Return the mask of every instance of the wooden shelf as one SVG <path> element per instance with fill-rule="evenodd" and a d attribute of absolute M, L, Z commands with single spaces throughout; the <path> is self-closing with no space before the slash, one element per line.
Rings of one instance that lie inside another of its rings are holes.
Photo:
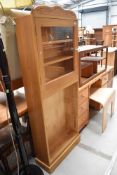
<path fill-rule="evenodd" d="M 47 49 L 45 50 L 50 49 L 54 49 L 63 48 L 64 44 L 65 43 L 60 44 L 62 43 L 58 43 L 56 44 L 52 44 L 54 45 L 50 44 L 46 45 L 43 46 L 44 50 Z"/>
<path fill-rule="evenodd" d="M 45 61 L 45 66 L 51 65 L 52 64 L 61 62 L 65 60 L 68 60 L 73 58 L 73 56 L 57 56 L 59 57 L 50 58 L 46 58 Z"/>
<path fill-rule="evenodd" d="M 58 158 L 58 156 L 62 154 L 68 146 L 72 144 L 72 142 L 75 142 L 73 141 L 78 139 L 78 136 L 75 131 L 71 131 L 67 130 L 69 131 L 63 131 L 65 132 L 61 133 L 61 137 L 58 139 L 56 139 L 56 142 L 52 143 L 50 146 L 50 162 L 52 162 Z"/>
<path fill-rule="evenodd" d="M 58 67 L 56 68 L 49 68 L 51 69 L 52 72 L 50 73 L 49 74 L 46 78 L 46 83 L 51 82 L 51 83 L 56 80 L 66 75 L 67 74 L 69 74 L 73 72 L 71 71 L 64 71 L 66 70 L 62 67 Z M 56 72 L 53 71 L 52 70 L 55 69 L 56 69 Z M 54 72 L 54 74 L 52 73 Z"/>
<path fill-rule="evenodd" d="M 64 40 L 59 40 L 51 41 L 43 42 L 43 46 L 53 44 L 65 43 L 72 42 L 74 41 L 71 39 L 66 39 Z"/>

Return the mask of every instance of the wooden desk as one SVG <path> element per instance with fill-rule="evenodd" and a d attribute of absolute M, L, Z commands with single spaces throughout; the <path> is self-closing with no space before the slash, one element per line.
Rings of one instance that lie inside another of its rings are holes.
<path fill-rule="evenodd" d="M 98 45 L 82 45 L 84 46 L 79 46 L 77 50 L 80 54 L 89 52 L 90 50 L 90 52 L 97 51 L 100 49 L 102 49 L 106 46 Z"/>
<path fill-rule="evenodd" d="M 107 66 L 107 70 L 98 75 L 94 78 L 88 82 L 84 85 L 79 88 L 78 91 L 79 92 L 78 95 L 78 124 L 79 132 L 89 121 L 89 99 L 91 88 L 93 85 L 98 87 L 112 87 L 113 82 L 113 78 L 114 72 L 113 66 Z M 94 108 L 95 107 L 99 109 L 99 105 L 98 107 L 97 104 L 93 104 L 95 103 L 91 104 L 91 106 L 92 104 Z"/>
<path fill-rule="evenodd" d="M 6 109 L 6 102 L 5 98 L 6 99 L 3 93 L 1 93 L 0 98 L 0 129 L 7 125 L 8 123 Z M 20 94 L 22 93 L 17 93 L 15 96 L 15 100 L 18 113 L 19 117 L 23 117 L 21 116 L 27 112 L 27 105 L 25 100 L 24 95 Z"/>

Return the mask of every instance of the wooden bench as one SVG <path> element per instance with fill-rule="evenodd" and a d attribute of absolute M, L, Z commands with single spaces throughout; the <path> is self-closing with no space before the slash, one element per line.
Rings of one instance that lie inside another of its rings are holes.
<path fill-rule="evenodd" d="M 102 131 L 103 133 L 106 127 L 106 116 L 108 107 L 111 103 L 111 118 L 114 112 L 114 108 L 115 96 L 115 90 L 112 88 L 100 88 L 98 89 L 94 89 L 92 94 L 90 96 L 90 100 L 91 100 L 99 104 L 100 104 L 103 109 L 102 116 Z"/>

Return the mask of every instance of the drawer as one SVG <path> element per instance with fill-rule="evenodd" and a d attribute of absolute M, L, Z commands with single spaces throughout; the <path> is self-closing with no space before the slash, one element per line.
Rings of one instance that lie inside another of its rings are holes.
<path fill-rule="evenodd" d="M 83 103 L 81 104 L 83 105 L 79 105 L 78 108 L 78 116 L 81 116 L 83 112 L 84 113 L 87 109 L 88 112 L 89 108 L 89 100 L 87 100 Z"/>
<path fill-rule="evenodd" d="M 89 94 L 88 90 L 89 92 L 88 87 L 86 87 L 86 88 L 81 91 L 80 93 L 79 91 L 78 99 L 78 103 L 79 105 L 83 103 L 83 102 L 88 100 Z"/>
<path fill-rule="evenodd" d="M 108 79 L 108 74 L 104 75 L 101 79 L 101 85 L 103 85 L 107 83 Z"/>
<path fill-rule="evenodd" d="M 102 77 L 91 86 L 91 88 L 97 88 L 105 86 L 106 83 L 107 85 L 108 79 L 108 74 L 107 74 Z"/>
<path fill-rule="evenodd" d="M 108 72 L 108 81 L 109 81 L 113 78 L 114 74 L 114 70 L 112 70 Z"/>
<path fill-rule="evenodd" d="M 84 113 L 82 115 L 78 117 L 78 129 L 79 131 L 88 123 L 89 119 L 89 111 L 85 110 L 87 111 L 84 111 Z"/>

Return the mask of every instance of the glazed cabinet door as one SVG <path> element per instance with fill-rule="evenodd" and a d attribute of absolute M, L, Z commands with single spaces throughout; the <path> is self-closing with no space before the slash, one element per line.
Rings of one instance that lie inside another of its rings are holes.
<path fill-rule="evenodd" d="M 75 52 L 76 52 L 75 49 L 77 45 L 77 43 L 75 39 L 75 30 L 76 22 L 75 25 L 73 21 L 67 22 L 69 21 L 64 20 L 60 23 L 59 24 L 59 20 L 53 19 L 54 20 L 50 21 L 47 19 L 42 19 L 44 20 L 40 20 L 40 22 L 36 21 L 36 22 L 37 44 L 39 52 L 39 56 L 41 57 L 43 68 L 43 75 L 44 85 L 46 92 L 45 96 L 48 96 L 52 94 L 56 91 L 57 91 L 59 84 L 59 88 L 65 88 L 66 84 L 68 85 L 69 83 L 73 82 L 73 83 L 77 81 L 78 74 L 76 68 L 76 64 L 77 60 Z"/>

